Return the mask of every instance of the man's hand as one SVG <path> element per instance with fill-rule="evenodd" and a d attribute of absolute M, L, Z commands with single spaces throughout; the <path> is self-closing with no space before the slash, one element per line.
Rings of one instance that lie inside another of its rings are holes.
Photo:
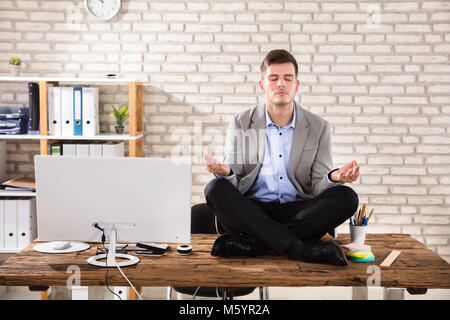
<path fill-rule="evenodd" d="M 206 167 L 208 171 L 209 172 L 218 175 L 223 176 L 227 176 L 230 174 L 231 170 L 229 166 L 218 161 L 218 160 L 211 156 L 209 148 L 206 148 L 206 150 L 203 156 L 206 162 Z"/>
<path fill-rule="evenodd" d="M 331 174 L 331 180 L 335 182 L 347 183 L 351 183 L 358 179 L 359 175 L 359 171 L 360 167 L 354 159 L 353 161 L 337 170 L 333 171 Z"/>

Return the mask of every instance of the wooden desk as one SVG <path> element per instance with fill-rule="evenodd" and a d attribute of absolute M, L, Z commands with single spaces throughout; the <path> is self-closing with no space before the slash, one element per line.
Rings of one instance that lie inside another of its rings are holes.
<path fill-rule="evenodd" d="M 398 288 L 409 288 L 417 293 L 424 293 L 426 288 L 450 288 L 450 265 L 435 253 L 409 235 L 403 234 L 367 234 L 366 244 L 371 245 L 376 259 L 374 263 L 357 263 L 350 261 L 348 266 L 344 267 L 300 262 L 272 255 L 255 258 L 219 258 L 210 256 L 210 249 L 217 235 L 194 234 L 191 240 L 193 252 L 190 256 L 177 256 L 175 245 L 171 245 L 171 250 L 161 257 L 140 257 L 141 262 L 137 265 L 121 269 L 135 286 L 225 286 L 229 287 L 304 286 L 365 286 L 369 277 L 373 276 L 373 272 L 368 271 L 368 267 L 372 265 L 379 266 L 392 250 L 402 250 L 401 254 L 389 268 L 380 268 L 381 287 Z M 66 286 L 67 280 L 72 274 L 67 272 L 69 266 L 76 265 L 81 269 L 81 286 L 104 286 L 106 270 L 89 265 L 85 260 L 96 253 L 96 243 L 88 251 L 68 254 L 45 254 L 34 252 L 31 248 L 38 242 L 34 242 L 25 249 L 0 266 L 0 285 L 13 286 Z M 124 286 L 128 285 L 116 268 L 109 268 L 108 281 L 109 286 Z M 345 234 L 338 237 L 340 243 L 349 243 L 349 235 Z"/>

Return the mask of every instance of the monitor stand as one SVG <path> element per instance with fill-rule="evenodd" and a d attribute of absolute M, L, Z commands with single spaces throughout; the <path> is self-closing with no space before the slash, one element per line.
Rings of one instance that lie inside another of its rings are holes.
<path fill-rule="evenodd" d="M 116 225 L 113 225 L 111 229 L 110 238 L 110 242 L 108 252 L 107 254 L 102 254 L 90 257 L 87 262 L 92 265 L 102 267 L 124 267 L 134 265 L 139 262 L 139 258 L 131 255 L 126 254 L 116 253 L 117 233 Z M 122 261 L 120 262 L 116 261 L 116 258 L 126 259 L 126 261 Z M 105 259 L 106 257 L 106 261 L 99 261 Z"/>

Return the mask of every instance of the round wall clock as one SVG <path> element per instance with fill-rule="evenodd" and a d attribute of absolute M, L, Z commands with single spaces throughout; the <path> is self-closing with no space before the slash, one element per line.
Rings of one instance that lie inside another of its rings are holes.
<path fill-rule="evenodd" d="M 121 0 L 84 0 L 85 7 L 88 13 L 98 19 L 105 20 L 111 19 L 116 16 L 119 12 L 121 8 Z"/>

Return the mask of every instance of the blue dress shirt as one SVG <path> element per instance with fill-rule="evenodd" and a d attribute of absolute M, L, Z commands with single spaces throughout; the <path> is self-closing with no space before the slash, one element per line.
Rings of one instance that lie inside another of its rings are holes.
<path fill-rule="evenodd" d="M 281 128 L 272 121 L 269 115 L 266 106 L 265 110 L 266 124 L 266 141 L 263 161 L 258 175 L 254 183 L 245 195 L 250 198 L 263 202 L 276 202 L 283 203 L 303 200 L 300 194 L 292 182 L 290 175 L 290 156 L 296 120 L 296 112 L 294 107 L 293 119 L 289 124 Z"/>

